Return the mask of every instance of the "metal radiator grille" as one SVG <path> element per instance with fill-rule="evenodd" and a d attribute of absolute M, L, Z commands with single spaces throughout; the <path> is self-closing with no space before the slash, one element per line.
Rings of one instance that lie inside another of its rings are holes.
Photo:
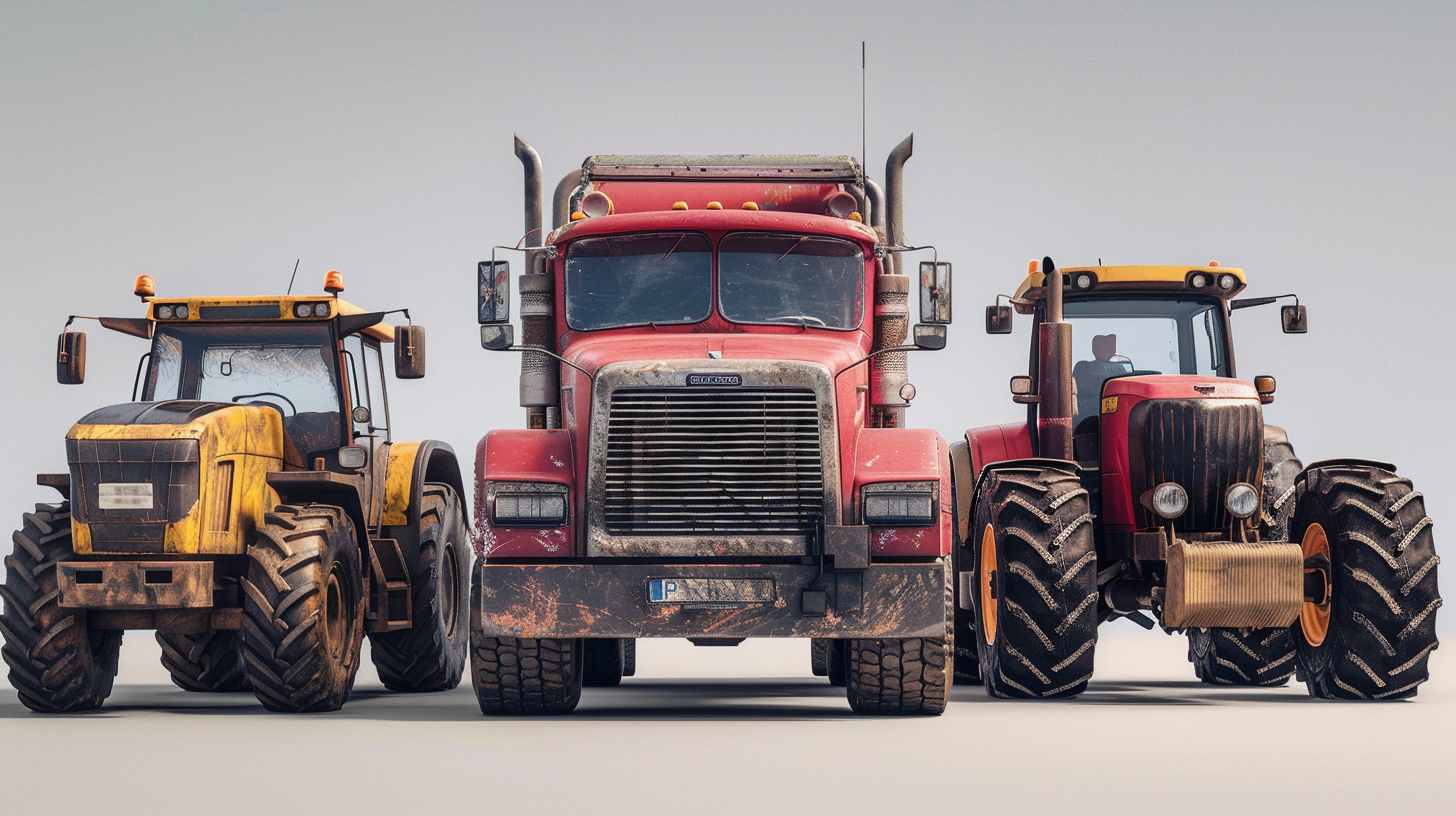
<path fill-rule="evenodd" d="M 1189 508 L 1174 524 L 1179 530 L 1210 531 L 1227 528 L 1232 521 L 1225 504 L 1225 491 L 1238 481 L 1261 487 L 1262 421 L 1259 405 L 1234 400 L 1156 400 L 1147 401 L 1134 408 L 1129 436 L 1134 445 L 1142 447 L 1141 455 L 1133 454 L 1134 496 L 1163 482 L 1177 482 L 1189 493 Z M 1139 507 L 1142 526 L 1153 526 L 1159 522 L 1146 508 Z M 1141 463 L 1142 474 L 1135 473 Z"/>
<path fill-rule="evenodd" d="M 675 389 L 622 389 L 612 394 L 608 428 L 604 510 L 607 531 L 614 535 L 687 535 L 704 533 L 748 535 L 809 535 L 823 512 L 824 481 L 817 402 L 811 389 L 736 388 L 730 391 Z"/>

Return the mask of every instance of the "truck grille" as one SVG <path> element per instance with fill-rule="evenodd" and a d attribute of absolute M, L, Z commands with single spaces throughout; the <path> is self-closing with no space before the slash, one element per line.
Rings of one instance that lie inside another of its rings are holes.
<path fill-rule="evenodd" d="M 1231 521 L 1224 499 L 1228 487 L 1242 481 L 1261 488 L 1262 417 L 1259 405 L 1245 401 L 1211 399 L 1197 400 L 1156 399 L 1137 404 L 1128 419 L 1133 498 L 1163 482 L 1176 482 L 1189 493 L 1189 508 L 1173 523 L 1176 529 L 1192 531 L 1214 531 L 1228 528 Z M 1156 526 L 1160 520 L 1136 501 L 1140 527 Z"/>
<path fill-rule="evenodd" d="M 604 510 L 606 531 L 614 535 L 734 534 L 739 535 L 810 535 L 823 513 L 824 477 L 820 443 L 819 410 L 811 389 L 736 388 L 731 391 L 675 389 L 621 389 L 612 394 L 607 439 Z"/>

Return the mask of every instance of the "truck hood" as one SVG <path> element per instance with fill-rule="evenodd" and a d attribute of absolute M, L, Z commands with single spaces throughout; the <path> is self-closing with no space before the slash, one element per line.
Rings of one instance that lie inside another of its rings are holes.
<path fill-rule="evenodd" d="M 565 351 L 563 358 L 593 374 L 602 366 L 617 362 L 698 359 L 712 359 L 711 352 L 726 360 L 780 360 L 818 363 L 834 374 L 862 359 L 869 352 L 869 339 L 861 332 L 831 334 L 820 331 L 788 334 L 705 333 L 648 335 L 616 333 L 577 339 Z"/>

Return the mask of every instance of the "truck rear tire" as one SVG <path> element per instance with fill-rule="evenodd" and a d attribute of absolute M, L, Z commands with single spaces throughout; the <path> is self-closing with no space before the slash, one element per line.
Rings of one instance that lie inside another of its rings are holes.
<path fill-rule="evenodd" d="M 90 629 L 85 611 L 60 607 L 56 563 L 73 557 L 70 503 L 55 505 L 38 504 L 34 513 L 24 515 L 23 527 L 13 535 L 14 550 L 6 562 L 6 582 L 0 592 L 5 604 L 0 616 L 0 631 L 4 634 L 3 659 L 10 669 L 9 678 L 23 705 L 37 712 L 52 713 L 98 710 L 111 692 L 117 670 L 122 631 Z"/>
<path fill-rule="evenodd" d="M 1193 663 L 1196 676 L 1206 684 L 1220 685 L 1273 687 L 1284 685 L 1293 673 L 1295 666 L 1294 644 L 1289 629 L 1271 628 L 1248 629 L 1212 628 L 1208 629 L 1190 629 L 1187 633 L 1189 644 L 1189 660 Z"/>
<path fill-rule="evenodd" d="M 347 513 L 336 507 L 312 504 L 299 506 L 284 505 L 267 514 L 248 550 L 248 573 L 243 582 L 243 637 L 249 680 L 258 699 L 269 710 L 287 712 L 338 710 L 348 700 L 359 664 L 366 603 L 360 553 L 354 527 Z"/>
<path fill-rule="evenodd" d="M 572 712 L 579 702 L 583 681 L 583 639 L 528 639 L 487 636 L 483 632 L 481 597 L 481 570 L 473 570 L 470 607 L 471 633 L 471 667 L 472 683 L 482 712 L 487 715 L 507 715 L 562 714 Z"/>
<path fill-rule="evenodd" d="M 846 655 L 846 641 L 842 639 L 828 639 L 828 648 L 826 658 L 826 675 L 832 687 L 844 687 L 847 682 Z"/>
<path fill-rule="evenodd" d="M 583 640 L 583 685 L 589 687 L 610 687 L 619 685 L 626 674 L 626 656 L 627 644 L 634 643 L 633 639 L 611 638 L 589 638 Z"/>
<path fill-rule="evenodd" d="M 1428 656 L 1437 646 L 1435 616 L 1440 604 L 1431 520 L 1426 514 L 1422 498 L 1407 479 L 1377 465 L 1357 463 L 1334 463 L 1304 472 L 1297 485 L 1291 533 L 1304 549 L 1307 570 L 1321 558 L 1329 558 L 1331 583 L 1325 605 L 1305 602 L 1293 631 L 1301 673 L 1312 696 L 1336 699 L 1398 699 L 1414 696 L 1428 676 Z"/>
<path fill-rule="evenodd" d="M 156 639 L 162 649 L 161 661 L 176 685 L 183 690 L 197 692 L 241 692 L 250 690 L 240 632 L 236 630 L 211 630 L 197 634 L 168 634 L 156 633 Z"/>
<path fill-rule="evenodd" d="M 468 636 L 468 593 L 471 551 L 459 498 L 452 487 L 444 484 L 429 483 L 424 486 L 418 520 L 418 556 L 411 565 L 412 626 L 404 630 L 370 633 L 371 658 L 384 685 L 393 691 L 430 692 L 449 690 L 458 686 L 465 666 Z"/>
<path fill-rule="evenodd" d="M 971 529 L 975 546 L 974 614 L 980 668 L 987 691 L 998 698 L 1065 699 L 1083 693 L 1091 676 L 1097 632 L 1097 569 L 1093 520 L 1088 495 L 1074 471 L 1051 467 L 1029 466 L 993 470 L 984 475 L 977 495 Z"/>

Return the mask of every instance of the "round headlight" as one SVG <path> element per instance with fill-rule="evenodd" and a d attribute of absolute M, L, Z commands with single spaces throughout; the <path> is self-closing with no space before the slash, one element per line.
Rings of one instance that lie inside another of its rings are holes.
<path fill-rule="evenodd" d="M 1158 485 L 1154 490 L 1152 500 L 1154 510 L 1161 516 L 1167 519 L 1173 519 L 1183 514 L 1188 507 L 1188 496 L 1186 492 L 1179 484 L 1167 482 Z"/>
<path fill-rule="evenodd" d="M 1086 290 L 1091 288 L 1093 281 L 1091 274 L 1087 273 L 1083 273 L 1075 276 L 1075 286 L 1079 289 Z"/>
<path fill-rule="evenodd" d="M 1202 288 L 1208 285 L 1209 281 L 1207 276 L 1203 274 L 1195 274 L 1190 278 L 1190 283 L 1193 288 Z"/>
<path fill-rule="evenodd" d="M 1218 283 L 1219 287 L 1224 290 L 1232 290 L 1235 286 L 1238 280 L 1232 275 L 1227 274 L 1219 276 Z"/>
<path fill-rule="evenodd" d="M 172 306 L 168 305 L 159 305 L 156 309 L 156 316 L 160 319 L 171 319 L 174 314 L 174 310 Z"/>
<path fill-rule="evenodd" d="M 299 303 L 295 305 L 294 313 L 296 317 L 305 318 L 312 316 L 312 305 L 307 303 Z"/>
<path fill-rule="evenodd" d="M 329 313 L 329 304 L 327 303 L 322 302 L 314 304 L 313 311 L 314 316 L 319 317 L 327 317 Z"/>
<path fill-rule="evenodd" d="M 1257 490 L 1247 483 L 1236 483 L 1230 487 L 1226 493 L 1226 505 L 1230 513 L 1239 519 L 1245 519 L 1254 515 L 1259 510 L 1259 498 Z"/>
<path fill-rule="evenodd" d="M 187 319 L 189 315 L 190 311 L 188 306 L 184 304 L 176 306 L 174 314 L 179 319 Z"/>

